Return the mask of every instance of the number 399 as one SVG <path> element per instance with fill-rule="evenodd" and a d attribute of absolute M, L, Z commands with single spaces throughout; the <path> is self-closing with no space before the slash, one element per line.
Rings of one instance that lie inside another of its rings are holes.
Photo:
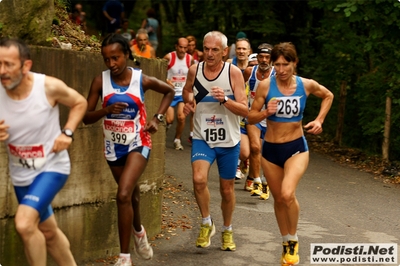
<path fill-rule="evenodd" d="M 121 143 L 126 143 L 127 138 L 126 135 L 127 134 L 122 134 L 113 132 L 111 133 L 112 137 L 112 141 L 114 142 Z"/>

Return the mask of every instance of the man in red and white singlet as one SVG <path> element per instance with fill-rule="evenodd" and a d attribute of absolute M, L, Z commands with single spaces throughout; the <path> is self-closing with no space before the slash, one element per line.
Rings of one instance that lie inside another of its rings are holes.
<path fill-rule="evenodd" d="M 185 84 L 187 75 L 189 68 L 193 63 L 193 59 L 191 55 L 187 53 L 188 44 L 188 40 L 182 37 L 178 39 L 177 43 L 175 45 L 175 51 L 171 52 L 164 56 L 164 59 L 168 60 L 168 65 L 167 80 L 174 88 L 175 92 L 175 96 L 173 101 L 167 111 L 166 118 L 167 127 L 168 129 L 174 120 L 174 108 L 177 107 L 177 123 L 174 142 L 174 146 L 176 150 L 183 150 L 183 147 L 181 143 L 181 136 L 184 129 L 185 121 L 186 117 L 183 113 L 183 107 L 184 105 L 182 97 L 182 91 Z"/>

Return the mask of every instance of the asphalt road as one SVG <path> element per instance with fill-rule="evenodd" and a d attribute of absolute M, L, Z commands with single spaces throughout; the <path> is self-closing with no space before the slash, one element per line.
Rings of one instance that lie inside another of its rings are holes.
<path fill-rule="evenodd" d="M 211 214 L 216 225 L 217 233 L 212 239 L 212 245 L 206 249 L 195 248 L 195 244 L 201 220 L 199 211 L 194 200 L 191 176 L 190 153 L 191 147 L 187 141 L 188 131 L 186 130 L 182 139 L 185 150 L 179 151 L 173 149 L 173 135 L 176 129 L 172 128 L 167 134 L 166 167 L 166 174 L 170 175 L 165 186 L 178 190 L 172 193 L 167 191 L 165 216 L 192 226 L 191 229 L 176 228 L 164 231 L 160 237 L 152 241 L 155 256 L 149 261 L 143 261 L 133 255 L 133 265 L 210 265 L 214 266 L 230 265 L 245 265 L 249 266 L 266 265 L 279 265 L 281 250 L 281 239 L 274 215 L 272 197 L 265 201 L 250 196 L 250 193 L 243 190 L 244 180 L 236 181 L 235 188 L 237 202 L 233 222 L 234 237 L 237 247 L 235 252 L 220 251 L 222 218 L 220 207 L 218 173 L 215 163 L 211 169 L 209 177 L 209 187 L 211 194 Z M 298 230 L 300 249 L 300 265 L 323 265 L 310 263 L 310 243 L 371 243 L 400 243 L 400 186 L 385 184 L 380 180 L 375 180 L 372 175 L 339 164 L 322 155 L 311 152 L 309 167 L 298 187 L 297 194 L 301 209 Z M 385 265 L 383 264 L 353 264 L 346 265 Z M 399 248 L 396 253 L 400 254 Z"/>

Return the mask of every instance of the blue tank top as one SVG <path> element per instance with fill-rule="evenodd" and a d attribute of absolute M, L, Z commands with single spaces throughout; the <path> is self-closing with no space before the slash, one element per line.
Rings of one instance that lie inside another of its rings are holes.
<path fill-rule="evenodd" d="M 238 66 L 238 63 L 236 55 L 232 60 L 232 64 L 236 66 Z M 240 69 L 243 74 L 245 69 L 242 69 L 238 68 Z"/>
<path fill-rule="evenodd" d="M 270 76 L 270 86 L 268 94 L 265 101 L 266 107 L 268 102 L 272 99 L 279 99 L 278 108 L 277 112 L 273 115 L 267 117 L 268 120 L 287 123 L 288 122 L 297 122 L 302 120 L 304 111 L 306 104 L 307 95 L 304 88 L 303 82 L 299 76 L 295 76 L 296 80 L 296 90 L 292 95 L 288 96 L 281 93 L 278 89 L 275 76 Z"/>

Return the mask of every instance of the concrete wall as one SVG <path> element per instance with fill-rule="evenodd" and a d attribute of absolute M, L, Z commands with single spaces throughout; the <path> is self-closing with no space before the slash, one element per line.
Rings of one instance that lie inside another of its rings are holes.
<path fill-rule="evenodd" d="M 103 257 L 119 253 L 119 248 L 117 226 L 117 215 L 115 197 L 117 188 L 103 155 L 102 131 L 100 122 L 92 125 L 80 125 L 75 134 L 75 139 L 69 151 L 72 163 L 72 171 L 66 185 L 56 197 L 53 204 L 57 221 L 71 242 L 71 247 L 77 262 L 81 263 L 90 259 Z M 68 85 L 87 97 L 92 79 L 106 69 L 100 53 L 81 52 L 39 47 L 31 47 L 33 63 L 33 71 L 47 74 L 61 79 Z M 151 155 L 146 171 L 140 180 L 141 192 L 141 217 L 149 236 L 153 236 L 160 231 L 161 221 L 161 207 L 162 195 L 161 187 L 163 180 L 165 167 L 165 127 L 160 125 L 158 133 L 152 135 L 153 147 Z M 17 202 L 9 176 L 7 167 L 8 159 L 3 142 L 0 147 L 0 264 L 5 265 L 26 265 L 22 244 L 14 229 L 13 218 L 17 206 Z M 165 80 L 166 76 L 166 61 L 158 60 L 139 59 L 141 63 L 140 67 L 144 73 Z M 149 90 L 145 95 L 148 118 L 152 117 L 158 108 L 162 95 Z M 61 126 L 66 122 L 68 111 L 64 106 L 61 110 Z M 48 265 L 53 265 L 50 259 Z"/>

